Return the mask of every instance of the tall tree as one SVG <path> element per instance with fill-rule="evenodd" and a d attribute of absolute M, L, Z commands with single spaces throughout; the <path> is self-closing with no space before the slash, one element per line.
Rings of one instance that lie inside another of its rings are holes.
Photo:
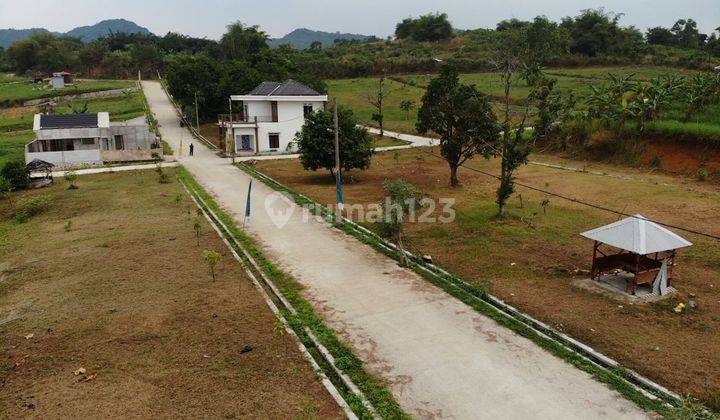
<path fill-rule="evenodd" d="M 301 163 L 306 170 L 326 169 L 334 175 L 335 160 L 334 145 L 334 128 L 333 113 L 322 110 L 309 114 L 301 130 L 296 137 Z M 370 136 L 365 128 L 358 126 L 358 122 L 350 109 L 343 107 L 338 108 L 338 118 L 341 167 L 343 171 L 351 169 L 366 169 L 370 166 L 373 150 Z"/>
<path fill-rule="evenodd" d="M 645 35 L 646 40 L 648 44 L 655 45 L 660 45 L 671 46 L 675 45 L 675 37 L 671 30 L 667 28 L 663 27 L 654 27 L 648 29 Z"/>
<path fill-rule="evenodd" d="M 432 131 L 439 135 L 441 153 L 450 166 L 450 185 L 454 187 L 459 185 L 457 173 L 459 167 L 467 160 L 478 154 L 488 158 L 494 155 L 497 142 L 498 130 L 497 121 L 487 96 L 479 92 L 475 86 L 460 83 L 457 70 L 451 65 L 446 65 L 439 76 L 431 81 L 422 99 L 422 105 L 418 112 L 417 130 L 421 133 Z"/>
<path fill-rule="evenodd" d="M 407 18 L 396 25 L 395 36 L 399 39 L 412 39 L 420 42 L 429 41 L 433 42 L 447 40 L 453 37 L 453 29 L 446 13 L 431 14 L 423 15 L 418 18 Z"/>
<path fill-rule="evenodd" d="M 239 21 L 227 26 L 226 32 L 222 37 L 220 43 L 221 50 L 227 59 L 234 60 L 246 60 L 252 62 L 256 61 L 262 51 L 269 49 L 267 42 L 268 38 L 267 34 L 259 29 L 258 26 L 248 26 L 244 25 Z"/>
<path fill-rule="evenodd" d="M 526 49 L 528 45 L 526 40 L 528 35 L 525 29 L 507 30 L 495 39 L 493 50 L 493 63 L 501 80 L 503 91 L 501 127 L 502 131 L 495 153 L 499 155 L 501 164 L 500 184 L 496 192 L 499 216 L 504 216 L 507 201 L 514 191 L 516 170 L 526 163 L 535 143 L 547 135 L 553 125 L 557 113 L 562 108 L 551 104 L 557 105 L 558 101 L 552 99 L 553 91 L 556 81 L 545 76 L 536 62 L 532 62 L 533 56 Z M 515 119 L 511 110 L 512 89 L 519 80 L 531 86 L 531 92 L 523 103 L 519 119 Z M 532 111 L 539 115 L 538 123 L 531 136 L 526 130 L 526 125 Z"/>
<path fill-rule="evenodd" d="M 385 100 L 389 94 L 390 91 L 386 83 L 386 78 L 384 74 L 379 79 L 373 92 L 368 96 L 367 100 L 374 107 L 374 112 L 371 119 L 379 124 L 380 136 L 384 136 L 384 106 Z"/>
<path fill-rule="evenodd" d="M 701 35 L 697 28 L 697 23 L 692 19 L 678 19 L 670 30 L 675 38 L 675 45 L 685 48 L 692 49 L 698 49 L 701 45 Z"/>

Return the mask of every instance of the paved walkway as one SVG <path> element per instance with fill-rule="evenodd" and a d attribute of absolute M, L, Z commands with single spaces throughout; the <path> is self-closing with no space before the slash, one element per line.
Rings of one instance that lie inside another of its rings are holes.
<path fill-rule="evenodd" d="M 118 172 L 138 170 L 156 169 L 157 164 L 146 164 L 121 165 L 115 166 L 105 166 L 93 168 L 79 169 L 73 171 L 78 175 L 90 175 L 94 174 Z M 69 171 L 64 170 L 51 171 L 52 177 L 62 177 Z M 162 162 L 161 167 L 173 167 L 178 166 L 178 162 Z M 35 172 L 34 175 L 43 175 L 43 172 Z"/>
<path fill-rule="evenodd" d="M 431 138 L 394 132 L 384 130 L 384 136 L 393 138 L 408 142 L 406 145 L 390 146 L 379 147 L 375 148 L 375 152 L 384 152 L 398 150 L 409 149 L 417 147 L 426 147 L 440 144 L 439 140 Z M 237 157 L 235 161 L 272 160 L 295 159 L 299 158 L 299 154 L 270 154 L 266 155 L 257 155 Z M 379 134 L 380 130 L 372 127 L 366 127 L 371 134 Z"/>
<path fill-rule="evenodd" d="M 260 243 L 269 257 L 306 287 L 305 293 L 325 319 L 353 349 L 371 371 L 387 380 L 398 401 L 407 412 L 418 418 L 447 418 L 468 419 L 491 418 L 532 419 L 645 418 L 644 412 L 587 374 L 552 356 L 531 342 L 500 326 L 420 278 L 415 273 L 400 268 L 395 262 L 349 236 L 321 222 L 304 220 L 297 206 L 284 200 L 274 191 L 260 182 L 254 182 L 252 216 L 245 227 Z M 191 140 L 195 145 L 195 157 L 179 156 L 179 160 L 238 222 L 242 221 L 249 176 L 220 158 L 196 141 L 180 126 L 174 111 L 158 83 L 144 81 L 143 86 L 149 102 L 160 123 L 162 136 L 177 151 L 181 140 L 185 148 Z"/>

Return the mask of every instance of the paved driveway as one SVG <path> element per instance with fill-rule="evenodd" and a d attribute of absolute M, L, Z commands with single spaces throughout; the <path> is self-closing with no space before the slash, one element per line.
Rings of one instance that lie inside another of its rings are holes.
<path fill-rule="evenodd" d="M 530 341 L 499 325 L 421 279 L 414 272 L 400 268 L 395 262 L 355 239 L 321 222 L 304 220 L 297 206 L 277 198 L 275 191 L 257 181 L 253 186 L 252 216 L 245 229 L 264 247 L 266 255 L 306 287 L 306 295 L 325 319 L 365 363 L 369 370 L 387 381 L 400 404 L 409 413 L 418 418 L 497 419 L 544 419 L 647 418 L 643 411 L 588 375 L 546 352 Z M 249 177 L 194 140 L 195 157 L 179 157 L 180 161 L 238 222 L 242 221 Z M 177 151 L 182 140 L 185 151 L 191 139 L 189 133 L 180 127 L 175 113 L 157 82 L 142 82 L 149 102 L 161 125 L 162 136 Z"/>

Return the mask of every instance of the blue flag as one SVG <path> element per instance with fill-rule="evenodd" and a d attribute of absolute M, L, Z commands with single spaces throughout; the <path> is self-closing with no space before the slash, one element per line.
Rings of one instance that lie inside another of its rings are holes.
<path fill-rule="evenodd" d="M 245 216 L 246 219 L 250 217 L 251 211 L 251 196 L 252 184 L 253 180 L 251 177 L 250 180 L 248 188 L 247 199 L 246 203 Z"/>
<path fill-rule="evenodd" d="M 336 182 L 337 196 L 338 208 L 341 212 L 342 211 L 344 206 L 343 199 L 343 188 L 341 175 L 341 171 L 338 169 L 336 173 Z"/>

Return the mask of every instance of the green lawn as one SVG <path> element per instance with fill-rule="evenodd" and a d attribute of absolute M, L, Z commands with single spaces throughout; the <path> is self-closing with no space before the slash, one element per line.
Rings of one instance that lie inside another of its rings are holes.
<path fill-rule="evenodd" d="M 362 123 L 370 124 L 374 110 L 368 101 L 368 95 L 377 88 L 378 78 L 357 78 L 353 79 L 333 80 L 327 82 L 330 96 L 337 97 L 340 103 L 351 108 Z M 384 112 L 387 129 L 404 132 L 414 132 L 416 110 L 411 111 L 407 119 L 405 114 L 400 108 L 400 102 L 406 99 L 414 100 L 418 107 L 424 90 L 420 88 L 409 86 L 390 80 L 386 79 L 386 86 L 390 91 L 389 95 L 385 100 Z"/>
<path fill-rule="evenodd" d="M 90 80 L 86 81 L 76 81 L 76 85 L 60 89 L 53 89 L 47 84 L 36 85 L 28 82 L 24 83 L 6 83 L 0 84 L 0 106 L 12 106 L 28 100 L 76 94 L 113 89 L 129 88 L 133 86 L 134 81 L 118 80 Z"/>
<path fill-rule="evenodd" d="M 60 115 L 73 113 L 73 108 L 77 109 L 81 109 L 86 101 L 88 105 L 87 113 L 94 113 L 103 111 L 109 112 L 112 121 L 123 121 L 144 115 L 143 99 L 141 93 L 137 92 L 116 97 L 84 100 L 74 100 L 61 102 L 55 108 L 53 112 Z M 0 132 L 32 129 L 33 117 L 37 110 L 35 107 L 26 107 L 24 108 L 17 108 L 4 112 L 0 111 Z"/>
<path fill-rule="evenodd" d="M 7 132 L 4 133 L 0 132 L 0 167 L 4 166 L 6 162 L 18 159 L 24 160 L 24 146 L 34 138 L 34 134 L 30 129 L 25 131 Z"/>
<path fill-rule="evenodd" d="M 609 73 L 621 75 L 634 74 L 635 80 L 645 80 L 665 74 L 674 73 L 687 76 L 692 75 L 694 71 L 663 67 L 645 67 L 621 66 L 615 67 L 562 68 L 550 68 L 545 71 L 558 80 L 557 87 L 560 91 L 571 91 L 581 98 L 589 93 L 592 85 L 600 85 L 604 83 Z M 410 133 L 414 133 L 417 109 L 421 104 L 424 88 L 435 75 L 431 74 L 397 76 L 411 85 L 392 80 L 387 81 L 390 92 L 385 104 L 385 125 L 387 129 Z M 720 139 L 717 134 L 720 130 L 720 105 L 712 105 L 697 113 L 690 124 L 683 122 L 684 112 L 680 103 L 667 112 L 666 120 L 653 124 L 653 133 L 672 136 L 682 133 L 690 137 L 698 135 Z M 378 78 L 357 78 L 327 81 L 330 96 L 337 97 L 340 103 L 350 107 L 356 114 L 362 123 L 376 125 L 371 119 L 374 110 L 368 101 L 368 95 L 377 88 Z M 503 86 L 497 73 L 484 72 L 463 74 L 460 77 L 463 82 L 476 85 L 481 91 L 491 96 L 495 101 L 496 113 L 500 112 L 501 104 L 497 101 L 503 94 Z M 514 87 L 511 93 L 512 100 L 521 100 L 527 97 L 530 88 L 520 81 Z M 416 106 L 407 116 L 400 109 L 400 102 L 404 100 L 414 101 Z M 522 106 L 511 105 L 511 110 L 516 118 Z"/>
<path fill-rule="evenodd" d="M 12 73 L 1 73 L 0 71 L 0 84 L 11 83 L 25 81 L 28 79 L 21 77 L 19 77 Z"/>

